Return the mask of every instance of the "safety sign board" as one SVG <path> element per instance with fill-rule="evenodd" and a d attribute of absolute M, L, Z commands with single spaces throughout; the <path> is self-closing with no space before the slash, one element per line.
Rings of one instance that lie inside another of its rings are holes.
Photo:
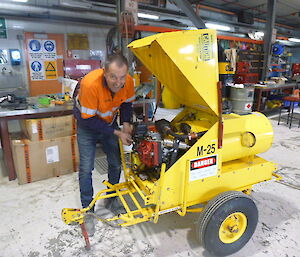
<path fill-rule="evenodd" d="M 210 155 L 212 156 L 208 156 L 201 158 L 195 159 L 190 161 L 190 181 L 194 181 L 208 177 L 214 176 L 217 175 L 218 169 L 217 159 L 217 155 Z"/>
<path fill-rule="evenodd" d="M 57 79 L 57 68 L 56 61 L 46 61 L 44 62 L 45 72 L 45 76 L 47 80 L 56 79 Z"/>
<path fill-rule="evenodd" d="M 57 65 L 56 61 L 57 57 L 56 52 L 56 41 L 49 39 L 29 39 L 27 42 L 27 46 L 29 57 L 30 76 L 31 80 L 57 80 Z"/>
<path fill-rule="evenodd" d="M 6 39 L 7 37 L 7 29 L 6 22 L 5 18 L 0 17 L 0 38 L 2 38 Z"/>
<path fill-rule="evenodd" d="M 45 78 L 44 70 L 44 66 L 43 62 L 34 60 L 29 62 L 30 70 L 30 74 L 31 80 L 44 80 Z"/>

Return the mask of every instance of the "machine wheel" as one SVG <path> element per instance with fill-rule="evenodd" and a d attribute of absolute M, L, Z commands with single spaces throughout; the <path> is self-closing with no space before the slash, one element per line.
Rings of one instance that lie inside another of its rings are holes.
<path fill-rule="evenodd" d="M 232 254 L 241 249 L 249 240 L 252 236 L 256 228 L 258 220 L 258 210 L 253 200 L 249 196 L 237 191 L 227 191 L 217 196 L 210 201 L 209 201 L 204 210 L 201 214 L 197 226 L 197 235 L 204 248 L 209 252 L 217 256 L 224 256 Z"/>

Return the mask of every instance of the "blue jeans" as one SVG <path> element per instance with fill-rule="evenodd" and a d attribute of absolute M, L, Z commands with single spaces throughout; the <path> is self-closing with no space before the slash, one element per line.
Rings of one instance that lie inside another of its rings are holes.
<path fill-rule="evenodd" d="M 120 152 L 119 148 L 118 137 L 113 134 L 109 135 L 100 133 L 97 134 L 89 129 L 78 126 L 77 129 L 77 139 L 79 150 L 80 159 L 79 174 L 80 195 L 81 199 L 82 207 L 85 208 L 88 206 L 93 199 L 92 171 L 94 169 L 94 165 L 96 148 L 96 144 L 99 140 L 102 143 L 103 150 L 106 154 L 108 165 L 108 183 L 115 184 L 119 183 L 121 168 Z"/>

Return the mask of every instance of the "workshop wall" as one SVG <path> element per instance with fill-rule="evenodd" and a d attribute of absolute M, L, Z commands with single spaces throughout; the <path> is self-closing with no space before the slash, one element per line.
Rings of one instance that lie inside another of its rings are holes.
<path fill-rule="evenodd" d="M 56 22 L 51 21 L 51 23 L 46 21 L 28 20 L 19 20 L 7 18 L 6 21 L 8 39 L 0 39 L 0 49 L 4 50 L 13 49 L 20 49 L 22 58 L 21 65 L 17 66 L 12 66 L 9 59 L 7 64 L 0 64 L 0 91 L 2 94 L 7 93 L 15 93 L 18 95 L 28 95 L 28 89 L 27 68 L 24 50 L 25 46 L 24 39 L 24 32 L 49 33 L 61 33 L 65 35 L 65 48 L 67 51 L 67 33 L 83 33 L 88 35 L 90 50 L 73 50 L 72 54 L 82 59 L 87 59 L 91 58 L 91 50 L 94 54 L 96 53 L 102 61 L 105 57 L 106 47 L 106 37 L 109 27 L 103 27 L 91 25 L 75 24 Z"/>
<path fill-rule="evenodd" d="M 20 65 L 11 65 L 11 61 L 9 55 L 8 49 L 21 49 L 21 54 L 23 60 L 24 58 L 24 52 L 22 49 L 23 48 L 22 35 L 18 33 L 18 31 L 9 29 L 7 33 L 7 39 L 0 39 L 0 49 L 4 52 L 1 52 L 5 55 L 3 58 L 7 59 L 7 63 L 2 59 L 0 66 L 0 90 L 1 94 L 5 94 L 8 92 L 14 92 L 21 88 L 26 88 L 27 78 L 27 72 L 26 67 L 24 62 L 22 61 Z M 25 90 L 21 90 L 22 92 Z"/>

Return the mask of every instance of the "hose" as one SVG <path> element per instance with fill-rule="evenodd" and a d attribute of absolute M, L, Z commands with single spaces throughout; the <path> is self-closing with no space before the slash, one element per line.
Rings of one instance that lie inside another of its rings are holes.
<path fill-rule="evenodd" d="M 202 137 L 207 131 L 200 132 L 196 133 L 182 134 L 184 135 L 175 133 L 171 128 L 170 123 L 170 122 L 164 119 L 162 119 L 155 122 L 156 129 L 163 135 L 170 135 L 179 140 L 183 141 L 187 139 L 193 139 Z"/>

